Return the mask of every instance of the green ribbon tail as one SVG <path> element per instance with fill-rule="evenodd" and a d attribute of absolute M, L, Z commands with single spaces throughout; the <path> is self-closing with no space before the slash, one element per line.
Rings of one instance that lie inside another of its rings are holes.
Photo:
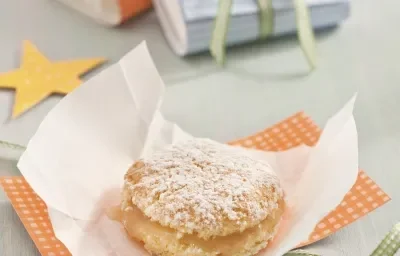
<path fill-rule="evenodd" d="M 218 6 L 217 14 L 214 21 L 214 27 L 211 40 L 210 47 L 210 52 L 216 61 L 221 66 L 225 64 L 226 56 L 226 39 L 228 31 L 230 21 L 231 11 L 233 0 L 220 0 Z"/>
<path fill-rule="evenodd" d="M 285 256 L 320 256 L 320 255 L 308 252 L 304 250 L 294 250 L 289 252 L 285 254 L 283 255 Z"/>
<path fill-rule="evenodd" d="M 296 16 L 297 28 L 297 32 L 301 47 L 307 60 L 311 70 L 314 70 L 316 66 L 316 48 L 314 32 L 311 24 L 309 11 L 307 6 L 304 0 L 294 0 L 294 4 Z"/>
<path fill-rule="evenodd" d="M 16 144 L 5 141 L 1 141 L 0 139 L 0 158 L 4 159 L 13 160 L 18 160 L 24 152 L 26 149 L 26 147 Z"/>
<path fill-rule="evenodd" d="M 374 251 L 370 256 L 394 256 L 396 253 L 400 248 L 400 223 L 397 223 L 392 229 L 385 237 Z"/>
<path fill-rule="evenodd" d="M 260 36 L 263 40 L 264 39 L 273 33 L 274 27 L 274 11 L 273 7 L 272 0 L 257 0 L 259 11 L 259 16 L 260 22 L 259 20 L 260 32 Z"/>
<path fill-rule="evenodd" d="M 7 148 L 15 150 L 23 151 L 27 148 L 25 147 L 17 144 L 9 143 L 11 142 L 1 141 L 0 139 L 0 147 L 5 148 Z"/>

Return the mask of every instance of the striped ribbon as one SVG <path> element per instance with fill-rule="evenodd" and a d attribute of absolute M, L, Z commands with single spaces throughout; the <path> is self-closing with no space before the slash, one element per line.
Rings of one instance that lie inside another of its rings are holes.
<path fill-rule="evenodd" d="M 210 46 L 210 52 L 211 54 L 219 65 L 224 65 L 226 60 L 226 37 L 228 32 L 230 20 L 232 4 L 232 0 L 219 0 L 219 2 L 216 16 L 214 20 L 214 26 Z M 310 19 L 309 10 L 304 0 L 293 0 L 296 15 L 297 31 L 298 37 L 300 44 L 311 70 L 315 69 L 316 63 L 316 50 L 314 34 Z M 273 0 L 257 0 L 259 11 L 259 19 L 260 37 L 265 38 L 273 33 L 274 23 L 274 19 Z"/>

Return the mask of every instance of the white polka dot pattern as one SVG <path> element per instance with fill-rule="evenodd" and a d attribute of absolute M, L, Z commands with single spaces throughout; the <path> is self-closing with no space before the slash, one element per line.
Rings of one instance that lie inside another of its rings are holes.
<path fill-rule="evenodd" d="M 31 188 L 27 183 L 23 177 L 4 177 L 0 179 L 0 184 L 11 201 L 15 210 L 29 234 L 36 245 L 40 253 L 44 256 L 71 255 L 68 250 L 55 236 L 49 218 L 46 205 L 44 203 Z"/>

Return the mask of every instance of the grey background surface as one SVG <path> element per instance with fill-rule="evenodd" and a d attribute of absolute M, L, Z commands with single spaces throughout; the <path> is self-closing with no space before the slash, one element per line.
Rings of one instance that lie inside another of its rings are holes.
<path fill-rule="evenodd" d="M 299 110 L 303 110 L 314 118 L 320 125 L 357 91 L 359 96 L 356 104 L 355 115 L 359 133 L 360 166 L 394 199 L 388 204 L 324 240 L 313 245 L 308 249 L 326 255 L 369 255 L 383 236 L 396 222 L 400 221 L 399 192 L 400 117 L 399 113 L 400 79 L 400 33 L 396 32 L 396 25 L 400 24 L 400 1 L 352 0 L 352 17 L 339 28 L 318 35 L 318 47 L 319 65 L 314 73 L 307 75 L 307 66 L 294 37 L 253 44 L 229 50 L 227 69 L 217 68 L 207 54 L 182 59 L 175 56 L 168 46 L 153 12 L 146 13 L 117 29 L 104 27 L 52 0 L 1 0 L 0 5 L 0 73 L 18 67 L 22 40 L 29 39 L 50 59 L 57 60 L 97 56 L 103 56 L 114 62 L 140 42 L 146 40 L 155 62 L 167 86 L 166 94 L 162 109 L 167 118 L 175 121 L 194 135 L 210 137 L 220 141 L 226 141 L 245 136 L 264 128 Z M 9 120 L 14 92 L 0 89 L 0 139 L 22 144 L 26 144 L 48 111 L 60 100 L 60 96 L 52 96 L 16 120 Z M 24 256 L 39 255 L 4 195 L 0 191 L 0 255 Z M 0 163 L 0 175 L 18 175 L 14 162 L 2 159 Z"/>

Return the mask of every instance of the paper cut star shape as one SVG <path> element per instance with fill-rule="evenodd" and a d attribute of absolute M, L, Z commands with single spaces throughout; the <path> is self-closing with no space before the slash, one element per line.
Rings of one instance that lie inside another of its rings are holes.
<path fill-rule="evenodd" d="M 21 68 L 4 74 L 0 74 L 0 88 L 4 88 L 15 89 L 16 93 L 15 98 L 12 117 L 14 118 L 20 115 L 53 93 L 66 94 L 73 90 L 81 84 L 80 75 L 82 75 L 105 61 L 103 58 L 99 58 L 75 60 L 68 61 L 52 62 L 39 52 L 37 48 L 29 41 L 25 41 L 23 45 L 23 54 Z"/>

